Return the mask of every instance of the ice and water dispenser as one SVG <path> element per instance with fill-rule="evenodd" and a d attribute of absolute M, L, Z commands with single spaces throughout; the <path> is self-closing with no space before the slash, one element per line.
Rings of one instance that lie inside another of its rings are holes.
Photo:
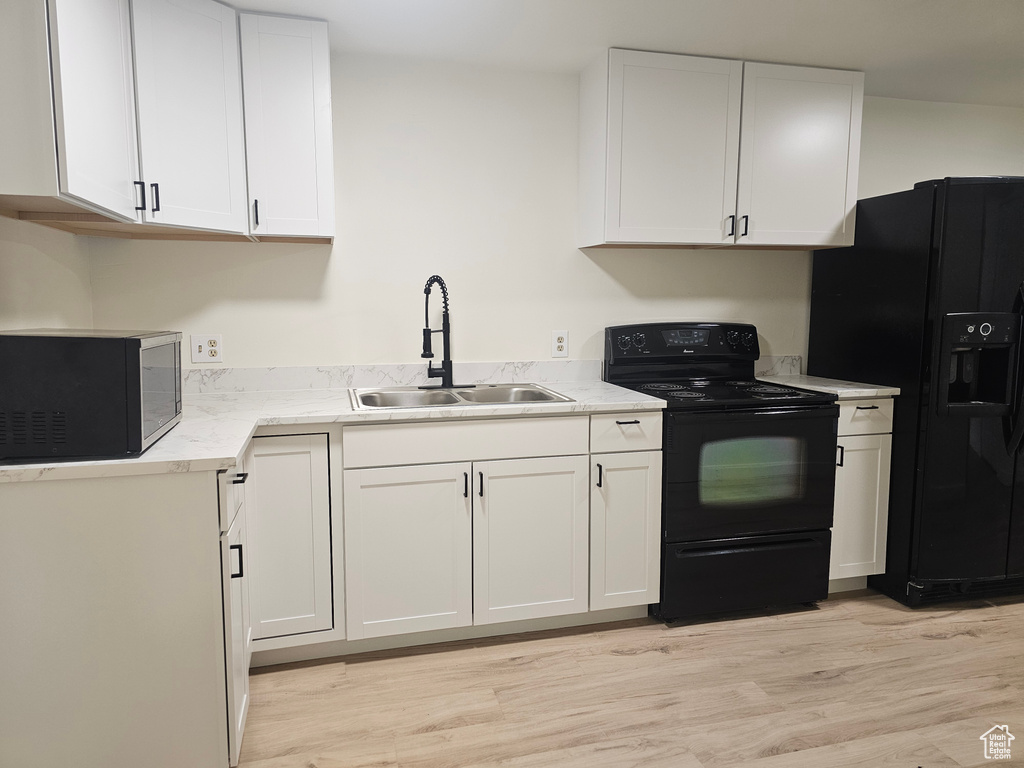
<path fill-rule="evenodd" d="M 1021 317 L 1014 313 L 952 313 L 944 316 L 942 330 L 939 385 L 937 402 L 939 414 L 971 416 L 1010 414 L 1014 400 L 1014 377 Z"/>

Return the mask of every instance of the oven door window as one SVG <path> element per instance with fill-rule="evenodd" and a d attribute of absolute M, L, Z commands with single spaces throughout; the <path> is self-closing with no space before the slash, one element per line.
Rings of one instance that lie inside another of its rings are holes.
<path fill-rule="evenodd" d="M 790 436 L 767 436 L 763 437 L 737 438 L 704 443 L 700 451 L 698 478 L 699 503 L 706 507 L 748 507 L 754 505 L 772 505 L 801 499 L 804 493 L 805 479 L 805 444 L 802 439 Z"/>

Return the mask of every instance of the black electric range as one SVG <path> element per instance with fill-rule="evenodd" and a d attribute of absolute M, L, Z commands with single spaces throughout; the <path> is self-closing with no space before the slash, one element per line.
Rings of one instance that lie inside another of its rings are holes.
<path fill-rule="evenodd" d="M 754 363 L 760 357 L 756 327 L 746 324 L 673 322 L 609 327 L 606 331 L 603 379 L 612 383 L 665 399 L 670 410 L 687 409 L 754 408 L 795 405 L 803 406 L 828 405 L 836 401 L 835 395 L 782 386 L 757 380 L 754 375 Z"/>
<path fill-rule="evenodd" d="M 755 379 L 753 366 L 760 354 L 756 328 L 748 324 L 676 322 L 607 327 L 603 378 L 609 382 L 665 399 L 663 450 L 661 595 L 651 614 L 668 621 L 692 615 L 815 601 L 826 598 L 835 477 L 838 408 L 835 395 L 780 386 Z"/>

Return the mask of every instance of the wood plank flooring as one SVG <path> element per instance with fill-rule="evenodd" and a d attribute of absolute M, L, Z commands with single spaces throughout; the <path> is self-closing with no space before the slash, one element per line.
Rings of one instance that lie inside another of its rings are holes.
<path fill-rule="evenodd" d="M 647 620 L 461 642 L 254 670 L 240 768 L 563 768 L 731 768 L 895 768 L 1024 765 L 1024 597 L 955 603 L 910 610 L 876 593 L 860 593 L 785 612 L 753 614 L 668 626 Z M 1017 736 L 1013 760 L 986 761 L 980 735 L 998 723 Z"/>

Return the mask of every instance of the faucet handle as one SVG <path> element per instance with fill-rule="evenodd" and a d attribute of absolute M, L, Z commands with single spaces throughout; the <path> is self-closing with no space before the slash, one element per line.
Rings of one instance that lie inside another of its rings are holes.
<path fill-rule="evenodd" d="M 433 358 L 434 356 L 432 352 L 431 341 L 431 337 L 432 331 L 428 328 L 423 328 L 423 351 L 421 355 L 422 358 Z"/>

